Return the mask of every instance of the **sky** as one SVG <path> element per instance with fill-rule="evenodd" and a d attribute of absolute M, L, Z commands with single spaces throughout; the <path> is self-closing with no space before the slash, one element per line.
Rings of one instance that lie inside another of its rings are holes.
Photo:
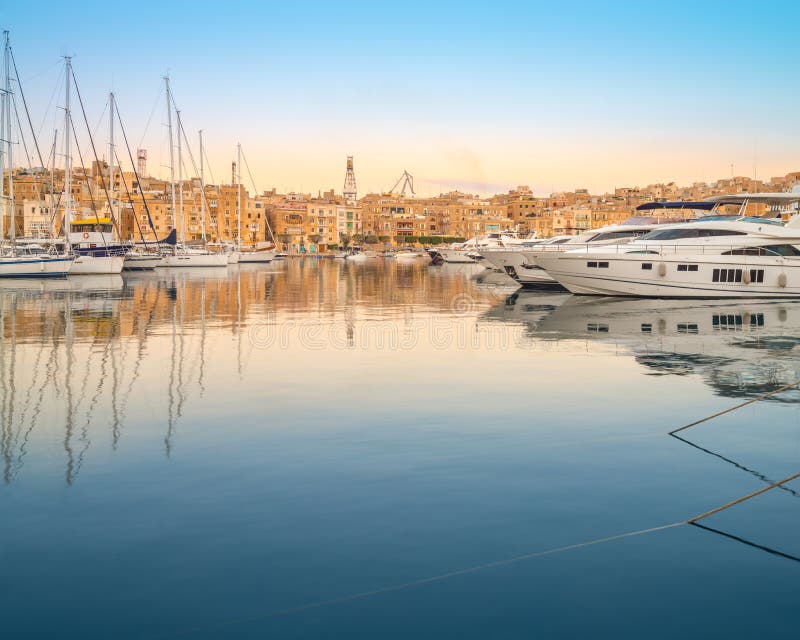
<path fill-rule="evenodd" d="M 528 184 L 538 194 L 584 187 L 598 194 L 619 187 L 671 181 L 687 184 L 738 175 L 768 177 L 800 170 L 800 124 L 796 6 L 788 2 L 533 2 L 302 2 L 158 2 L 114 3 L 85 0 L 78 2 L 0 3 L 0 27 L 7 29 L 40 146 L 49 150 L 63 101 L 63 55 L 70 55 L 99 155 L 106 153 L 108 91 L 114 90 L 131 146 L 147 148 L 150 174 L 168 176 L 168 146 L 162 76 L 168 73 L 193 153 L 197 154 L 197 131 L 201 128 L 213 178 L 227 183 L 240 141 L 257 189 L 312 192 L 342 187 L 347 155 L 353 155 L 359 194 L 389 190 L 405 169 L 413 175 L 420 196 L 456 189 L 485 195 Z M 85 158 L 90 150 L 87 139 L 81 146 Z M 78 127 L 83 115 L 72 113 Z"/>

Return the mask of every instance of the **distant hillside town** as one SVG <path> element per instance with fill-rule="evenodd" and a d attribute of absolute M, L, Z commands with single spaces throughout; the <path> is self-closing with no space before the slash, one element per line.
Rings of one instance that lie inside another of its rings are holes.
<path fill-rule="evenodd" d="M 637 206 L 646 202 L 668 200 L 697 201 L 717 194 L 791 191 L 800 187 L 800 171 L 763 181 L 741 176 L 681 187 L 673 182 L 615 189 L 613 193 L 591 194 L 585 189 L 553 193 L 546 197 L 535 195 L 529 186 L 522 186 L 487 198 L 455 191 L 432 197 L 415 197 L 412 176 L 406 173 L 391 192 L 357 195 L 352 158 L 348 158 L 343 194 L 332 189 L 316 194 L 291 192 L 282 194 L 273 189 L 254 195 L 242 184 L 205 185 L 203 194 L 199 177 L 184 180 L 176 186 L 183 191 L 183 220 L 186 242 L 224 243 L 237 240 L 237 194 L 241 191 L 241 243 L 255 246 L 274 241 L 282 251 L 318 253 L 352 244 L 392 246 L 446 242 L 507 230 L 544 237 L 573 234 L 622 221 L 634 215 Z M 109 167 L 101 160 L 85 168 L 74 168 L 71 190 L 78 219 L 109 218 L 112 201 L 116 231 L 122 239 L 153 241 L 169 234 L 181 218 L 173 213 L 170 181 L 149 176 L 145 162 L 135 171 L 114 171 L 113 185 L 109 185 Z M 45 238 L 61 234 L 64 171 L 41 169 L 17 169 L 14 173 L 14 214 L 17 236 Z M 6 217 L 3 233 L 8 233 Z"/>

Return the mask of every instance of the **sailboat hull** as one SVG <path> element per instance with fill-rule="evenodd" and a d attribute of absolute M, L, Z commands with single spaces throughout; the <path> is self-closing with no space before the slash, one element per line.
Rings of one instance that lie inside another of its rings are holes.
<path fill-rule="evenodd" d="M 123 270 L 128 271 L 137 271 L 154 270 L 162 261 L 162 257 L 156 255 L 152 256 L 142 255 L 136 256 L 126 255 L 124 261 Z"/>
<path fill-rule="evenodd" d="M 61 257 L 36 257 L 24 256 L 11 258 L 0 258 L 0 278 L 65 278 L 71 270 L 74 258 L 65 256 Z"/>
<path fill-rule="evenodd" d="M 68 275 L 112 274 L 119 274 L 123 271 L 124 261 L 124 256 L 79 256 L 75 258 Z"/>
<path fill-rule="evenodd" d="M 164 257 L 162 263 L 158 266 L 167 267 L 223 267 L 228 265 L 228 255 L 220 253 L 209 253 L 207 254 L 182 254 L 168 255 Z"/>
<path fill-rule="evenodd" d="M 274 250 L 268 250 L 266 251 L 244 251 L 239 254 L 239 263 L 269 263 L 275 259 L 276 251 Z"/>

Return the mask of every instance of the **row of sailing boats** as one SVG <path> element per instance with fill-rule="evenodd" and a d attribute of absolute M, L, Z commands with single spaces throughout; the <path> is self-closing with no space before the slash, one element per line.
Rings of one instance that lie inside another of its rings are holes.
<path fill-rule="evenodd" d="M 165 77 L 170 156 L 170 184 L 172 211 L 176 212 L 180 239 L 174 230 L 165 240 L 146 242 L 142 233 L 142 243 L 124 243 L 114 238 L 114 227 L 119 217 L 121 201 L 113 195 L 117 159 L 114 140 L 114 120 L 117 113 L 114 92 L 109 94 L 109 126 L 108 199 L 109 217 L 103 218 L 74 219 L 72 191 L 72 175 L 71 134 L 74 130 L 71 113 L 71 85 L 74 78 L 70 56 L 65 57 L 65 87 L 64 148 L 65 164 L 63 196 L 64 204 L 63 238 L 17 238 L 14 189 L 13 118 L 16 108 L 13 102 L 11 67 L 12 56 L 9 33 L 5 30 L 4 65 L 5 84 L 0 100 L 0 175 L 7 174 L 2 194 L 4 217 L 8 219 L 8 243 L 0 246 L 0 277 L 37 278 L 95 274 L 118 274 L 125 270 L 150 270 L 160 267 L 221 267 L 241 263 L 269 263 L 276 258 L 275 246 L 245 250 L 241 247 L 241 144 L 237 144 L 237 242 L 218 252 L 209 251 L 205 242 L 206 195 L 205 191 L 202 131 L 199 132 L 200 158 L 201 219 L 204 239 L 202 248 L 186 244 L 183 210 L 182 141 L 185 137 L 178 109 L 174 107 L 169 78 Z M 174 144 L 172 118 L 174 108 L 177 122 L 178 176 L 179 188 L 176 195 Z M 139 191 L 146 210 L 147 206 L 137 173 Z M 147 217 L 155 233 L 148 210 Z M 56 171 L 54 159 L 51 171 Z"/>

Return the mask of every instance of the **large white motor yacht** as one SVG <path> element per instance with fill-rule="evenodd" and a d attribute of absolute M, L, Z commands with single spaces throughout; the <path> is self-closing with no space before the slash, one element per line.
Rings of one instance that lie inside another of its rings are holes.
<path fill-rule="evenodd" d="M 523 287 L 538 288 L 555 288 L 563 286 L 540 265 L 539 256 L 546 254 L 558 254 L 580 247 L 585 248 L 626 243 L 644 235 L 663 224 L 661 219 L 649 217 L 633 217 L 620 224 L 610 225 L 600 228 L 583 232 L 575 236 L 558 236 L 531 248 L 522 250 L 516 260 L 517 264 L 510 265 L 504 270 Z"/>
<path fill-rule="evenodd" d="M 722 298 L 727 297 L 800 297 L 800 226 L 800 216 L 794 215 L 785 226 L 778 218 L 712 215 L 694 222 L 663 226 L 629 243 L 599 247 L 590 245 L 558 253 L 541 253 L 536 259 L 538 265 L 570 291 L 577 294 L 621 296 Z M 736 196 L 718 196 L 708 200 L 716 205 L 740 205 L 744 214 L 749 203 L 762 203 L 775 208 L 784 208 L 800 201 L 799 193 L 743 194 Z"/>

